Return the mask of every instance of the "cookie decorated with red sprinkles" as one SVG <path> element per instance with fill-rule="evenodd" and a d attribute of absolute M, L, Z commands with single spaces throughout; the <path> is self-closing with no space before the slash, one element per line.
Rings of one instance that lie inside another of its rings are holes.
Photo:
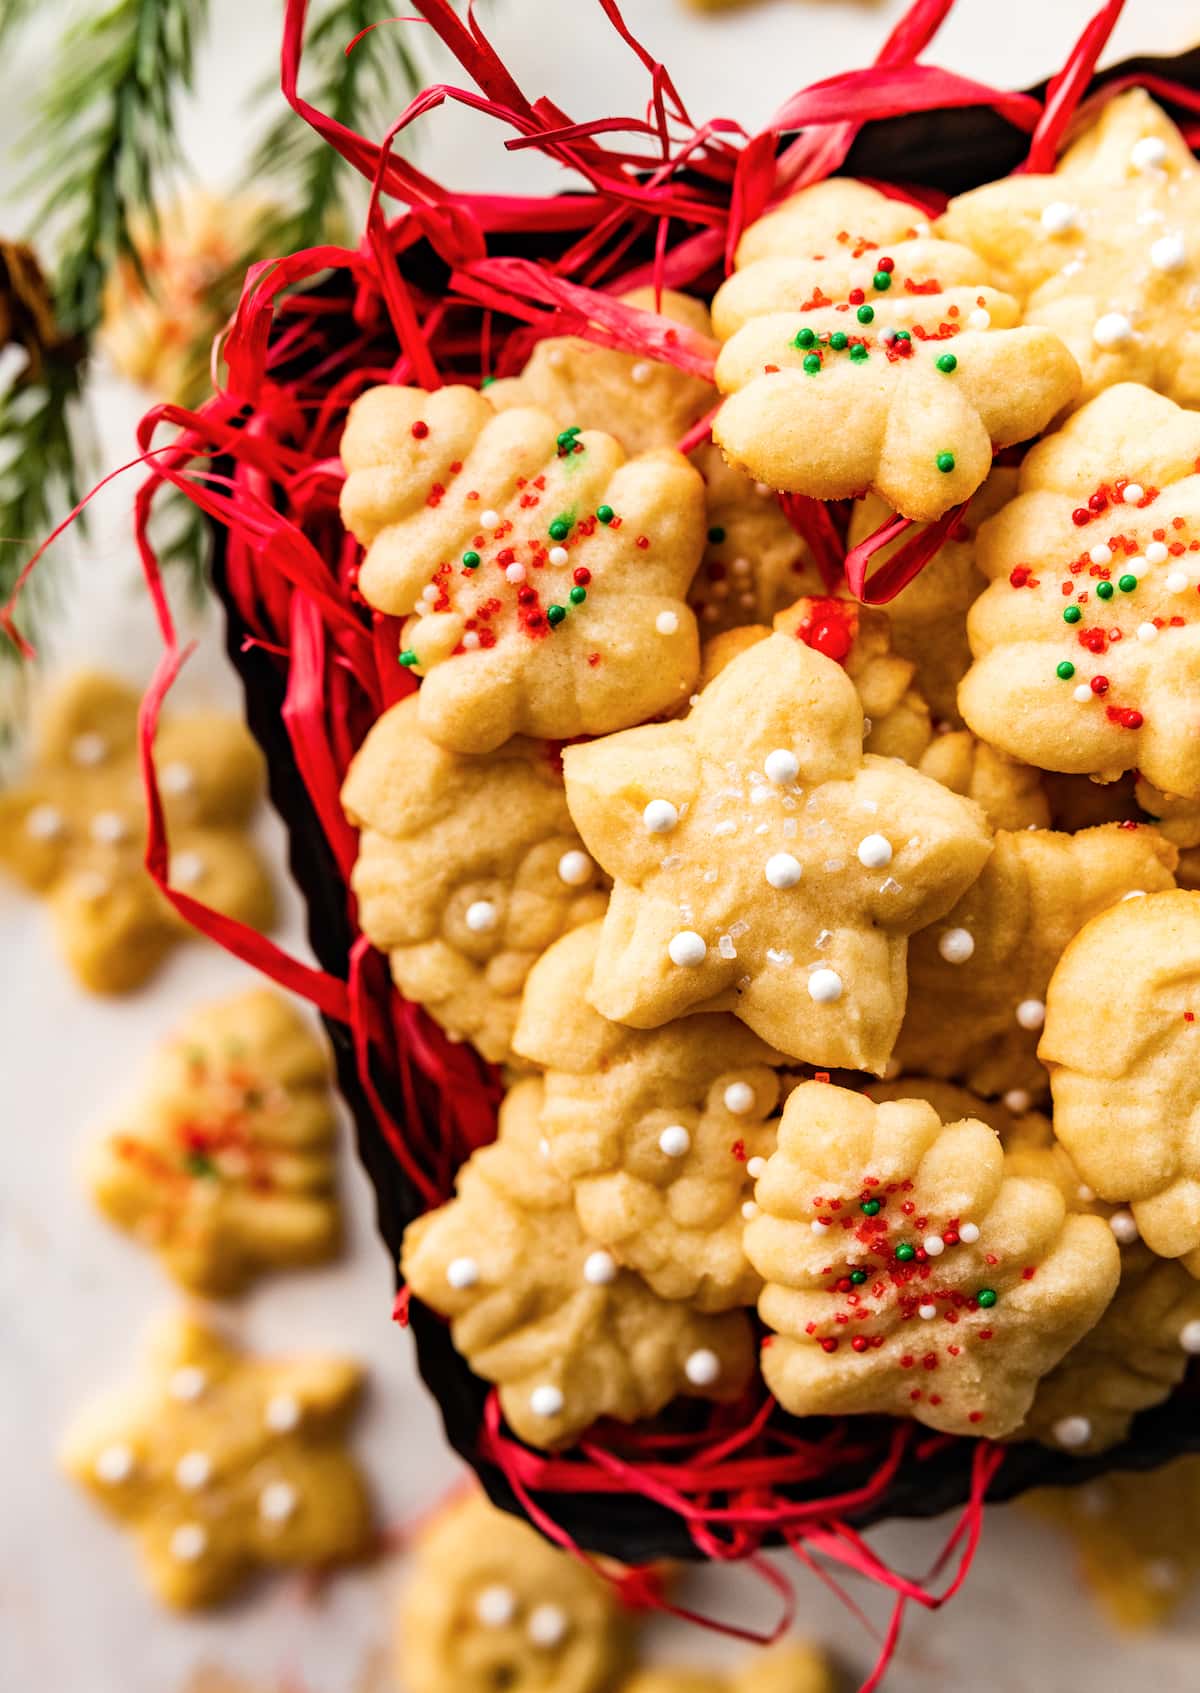
<path fill-rule="evenodd" d="M 766 1282 L 758 1310 L 771 1333 L 761 1355 L 765 1382 L 785 1409 L 798 1416 L 879 1413 L 910 1417 L 945 1432 L 999 1437 L 1020 1426 L 1039 1381 L 1095 1323 L 1113 1296 L 1120 1272 L 1117 1243 L 1103 1218 L 1069 1214 L 1055 1183 L 1006 1174 L 1001 1141 L 990 1127 L 972 1118 L 945 1124 L 932 1106 L 921 1100 L 874 1101 L 824 1081 L 798 1086 L 785 1105 L 777 1147 L 755 1187 L 761 1214 L 746 1229 L 746 1250 Z"/>

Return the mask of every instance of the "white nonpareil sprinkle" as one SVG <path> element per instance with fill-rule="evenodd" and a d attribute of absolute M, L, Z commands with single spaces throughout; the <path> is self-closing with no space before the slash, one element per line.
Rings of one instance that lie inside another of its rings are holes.
<path fill-rule="evenodd" d="M 1043 209 L 1040 220 L 1042 228 L 1050 235 L 1057 235 L 1065 233 L 1076 228 L 1079 222 L 1079 209 L 1074 205 L 1065 201 L 1053 201 Z"/>
<path fill-rule="evenodd" d="M 258 1498 L 258 1513 L 264 1521 L 277 1524 L 287 1521 L 295 1512 L 298 1502 L 298 1495 L 296 1489 L 286 1481 L 277 1480 L 264 1487 Z"/>
<path fill-rule="evenodd" d="M 116 811 L 100 811 L 93 816 L 89 824 L 89 834 L 92 840 L 100 844 L 117 844 L 126 838 L 129 832 L 125 819 Z"/>
<path fill-rule="evenodd" d="M 1095 343 L 1102 348 L 1112 348 L 1126 344 L 1132 338 L 1133 330 L 1130 319 L 1124 313 L 1113 311 L 1104 314 L 1096 320 L 1092 332 Z"/>
<path fill-rule="evenodd" d="M 135 1458 L 131 1449 L 126 1443 L 115 1443 L 102 1449 L 95 1460 L 94 1473 L 98 1480 L 108 1485 L 117 1485 L 128 1479 L 133 1473 L 135 1466 Z"/>
<path fill-rule="evenodd" d="M 617 1273 L 617 1264 L 611 1253 L 602 1249 L 597 1249 L 589 1254 L 584 1262 L 583 1271 L 585 1281 L 594 1286 L 604 1286 L 612 1283 Z"/>
<path fill-rule="evenodd" d="M 753 1087 L 743 1081 L 737 1081 L 728 1085 L 724 1090 L 723 1101 L 726 1109 L 736 1115 L 745 1115 L 755 1107 L 755 1093 Z"/>
<path fill-rule="evenodd" d="M 1187 250 L 1182 236 L 1175 232 L 1161 237 L 1152 244 L 1150 250 L 1150 262 L 1154 269 L 1165 273 L 1173 273 L 1182 269 L 1187 261 Z"/>
<path fill-rule="evenodd" d="M 658 613 L 655 620 L 655 628 L 658 633 L 664 635 L 670 635 L 677 632 L 679 625 L 679 617 L 674 611 L 665 610 Z"/>
<path fill-rule="evenodd" d="M 530 1396 L 530 1408 L 537 1417 L 552 1418 L 558 1416 L 563 1410 L 565 1403 L 563 1394 L 559 1388 L 551 1384 L 543 1384 L 535 1387 Z"/>
<path fill-rule="evenodd" d="M 482 1590 L 477 1596 L 474 1609 L 477 1621 L 485 1627 L 503 1627 L 511 1623 L 516 1613 L 517 1605 L 516 1597 L 512 1590 L 502 1585 L 492 1585 Z"/>
<path fill-rule="evenodd" d="M 519 584 L 524 582 L 527 574 L 525 565 L 519 561 L 514 561 L 505 567 L 505 578 L 511 584 Z"/>
<path fill-rule="evenodd" d="M 767 777 L 773 784 L 781 786 L 793 783 L 799 773 L 799 762 L 794 753 L 787 749 L 775 749 L 769 753 L 764 761 L 764 770 Z"/>
<path fill-rule="evenodd" d="M 1030 1093 L 1023 1089 L 1011 1089 L 1002 1096 L 1002 1102 L 1006 1109 L 1016 1115 L 1021 1115 L 1028 1111 L 1032 1102 Z"/>
<path fill-rule="evenodd" d="M 480 637 L 477 631 L 469 630 L 463 633 L 461 644 L 464 650 L 476 650 L 481 646 Z"/>
<path fill-rule="evenodd" d="M 432 606 L 439 596 L 440 590 L 437 584 L 431 583 L 422 590 L 422 598 Z"/>
<path fill-rule="evenodd" d="M 497 909 L 494 903 L 486 900 L 479 900 L 471 903 L 467 908 L 465 915 L 465 922 L 468 929 L 475 933 L 488 933 L 496 927 L 498 919 Z"/>
<path fill-rule="evenodd" d="M 264 1421 L 267 1428 L 273 1432 L 280 1433 L 292 1432 L 301 1422 L 302 1410 L 300 1403 L 294 1394 L 287 1392 L 273 1394 L 268 1400 L 264 1412 Z"/>
<path fill-rule="evenodd" d="M 780 890 L 790 889 L 800 881 L 802 874 L 802 864 L 791 854 L 782 852 L 773 855 L 767 860 L 764 871 L 766 881 L 773 888 Z"/>
<path fill-rule="evenodd" d="M 926 1320 L 931 1320 L 936 1317 L 937 1313 L 936 1306 L 931 1304 L 923 1304 L 918 1307 L 918 1314 L 921 1319 Z"/>
<path fill-rule="evenodd" d="M 670 801 L 663 799 L 656 799 L 649 802 L 644 809 L 642 816 L 643 824 L 650 833 L 662 833 L 670 831 L 677 825 L 679 818 L 678 810 Z"/>
<path fill-rule="evenodd" d="M 170 1536 L 169 1545 L 170 1554 L 178 1562 L 193 1562 L 202 1557 L 208 1546 L 208 1537 L 204 1527 L 195 1523 L 185 1523 L 178 1526 Z"/>
<path fill-rule="evenodd" d="M 1167 545 L 1161 541 L 1155 540 L 1147 544 L 1145 548 L 1145 556 L 1148 563 L 1154 565 L 1163 563 L 1167 560 L 1169 553 Z"/>
<path fill-rule="evenodd" d="M 1105 542 L 1092 547 L 1088 555 L 1091 563 L 1098 566 L 1105 566 L 1111 563 L 1113 554 L 1110 547 Z"/>
<path fill-rule="evenodd" d="M 970 312 L 967 321 L 967 327 L 972 330 L 979 331 L 987 330 L 991 324 L 991 315 L 985 308 L 977 307 Z"/>
<path fill-rule="evenodd" d="M 760 1211 L 758 1205 L 752 1201 L 745 1201 L 741 1207 L 741 1215 L 745 1221 L 752 1221 L 760 1215 Z"/>
<path fill-rule="evenodd" d="M 208 1455 L 201 1451 L 192 1450 L 183 1454 L 176 1463 L 174 1472 L 176 1483 L 187 1491 L 196 1491 L 205 1487 L 211 1478 L 212 1472 L 212 1463 Z"/>
<path fill-rule="evenodd" d="M 864 837 L 860 842 L 857 849 L 858 860 L 865 868 L 876 869 L 883 868 L 890 864 L 894 856 L 891 844 L 883 834 L 873 833 Z"/>
<path fill-rule="evenodd" d="M 828 1231 L 831 1225 L 827 1220 L 817 1218 L 812 1221 L 810 1225 L 811 1231 L 815 1234 L 823 1234 Z"/>
<path fill-rule="evenodd" d="M 1183 572 L 1178 570 L 1172 570 L 1165 578 L 1165 586 L 1168 592 L 1175 594 L 1180 594 L 1188 591 L 1189 583 L 1187 575 Z"/>
<path fill-rule="evenodd" d="M 945 931 L 940 937 L 938 943 L 938 951 L 943 960 L 954 965 L 962 964 L 971 958 L 975 950 L 974 936 L 965 928 L 957 927 Z"/>
<path fill-rule="evenodd" d="M 958 1230 L 960 1241 L 968 1245 L 976 1243 L 980 1236 L 979 1226 L 971 1222 L 967 1222 L 960 1225 Z"/>
<path fill-rule="evenodd" d="M 721 1373 L 720 1360 L 715 1352 L 707 1348 L 701 1348 L 690 1354 L 685 1363 L 685 1374 L 691 1385 L 703 1387 L 714 1385 Z"/>
<path fill-rule="evenodd" d="M 691 1145 L 691 1136 L 689 1130 L 681 1125 L 670 1125 L 661 1131 L 658 1143 L 661 1151 L 669 1157 L 678 1158 L 687 1154 Z"/>
<path fill-rule="evenodd" d="M 1152 622 L 1147 621 L 1140 624 L 1137 629 L 1137 639 L 1143 643 L 1148 643 L 1158 639 L 1159 631 L 1156 625 Z"/>
<path fill-rule="evenodd" d="M 64 832 L 65 820 L 61 812 L 51 804 L 40 804 L 31 808 L 24 818 L 24 830 L 31 839 L 40 840 L 51 840 L 59 837 Z"/>
<path fill-rule="evenodd" d="M 1060 1418 L 1053 1426 L 1052 1433 L 1055 1440 L 1060 1446 L 1069 1449 L 1077 1448 L 1087 1443 L 1092 1436 L 1092 1427 L 1088 1418 L 1078 1415 Z"/>
<path fill-rule="evenodd" d="M 185 850 L 171 855 L 169 861 L 169 873 L 171 881 L 182 886 L 194 886 L 204 878 L 207 870 L 207 861 L 200 853 L 192 850 Z"/>
<path fill-rule="evenodd" d="M 1149 568 L 1149 563 L 1143 555 L 1136 555 L 1126 561 L 1123 567 L 1125 573 L 1131 574 L 1140 580 Z"/>
<path fill-rule="evenodd" d="M 1143 174 L 1161 169 L 1167 159 L 1167 149 L 1164 141 L 1160 137 L 1147 135 L 1141 138 L 1132 147 L 1130 155 L 1130 163 L 1134 170 Z"/>
<path fill-rule="evenodd" d="M 1127 1210 L 1118 1210 L 1109 1218 L 1109 1225 L 1115 1239 L 1122 1245 L 1132 1245 L 1139 1237 L 1139 1231 L 1133 1214 Z"/>
<path fill-rule="evenodd" d="M 1020 1027 L 1028 1031 L 1035 1031 L 1043 1026 L 1045 1018 L 1045 1004 L 1040 1000 L 1031 998 L 1022 1001 L 1017 1005 L 1015 1013 L 1016 1020 Z"/>
<path fill-rule="evenodd" d="M 591 859 L 583 850 L 574 849 L 563 854 L 558 861 L 557 872 L 560 880 L 569 886 L 583 886 L 591 879 L 594 867 Z"/>
<path fill-rule="evenodd" d="M 109 749 L 107 740 L 98 733 L 89 731 L 78 736 L 71 742 L 70 757 L 75 764 L 88 767 L 97 765 L 105 759 Z"/>
<path fill-rule="evenodd" d="M 208 1377 L 202 1369 L 196 1366 L 182 1366 L 173 1372 L 168 1383 L 168 1391 L 171 1397 L 182 1402 L 194 1402 L 204 1393 L 208 1384 Z"/>
<path fill-rule="evenodd" d="M 945 1243 L 941 1236 L 931 1235 L 926 1237 L 923 1242 L 923 1249 L 929 1257 L 936 1257 L 942 1255 L 945 1250 Z"/>
<path fill-rule="evenodd" d="M 108 878 L 96 871 L 89 869 L 83 869 L 72 878 L 72 887 L 77 897 L 90 903 L 103 899 L 111 890 L 111 884 Z"/>
<path fill-rule="evenodd" d="M 1193 1319 L 1185 1324 L 1180 1330 L 1179 1343 L 1182 1349 L 1190 1355 L 1200 1354 L 1200 1319 Z"/>
<path fill-rule="evenodd" d="M 645 361 L 639 361 L 633 365 L 630 373 L 632 381 L 638 385 L 642 385 L 649 381 L 653 374 L 653 365 Z"/>
<path fill-rule="evenodd" d="M 748 1176 L 753 1180 L 757 1181 L 765 1171 L 767 1160 L 761 1156 L 756 1156 L 749 1159 L 746 1166 Z"/>
<path fill-rule="evenodd" d="M 1078 703 L 1087 703 L 1093 700 L 1094 696 L 1090 687 L 1087 683 L 1080 683 L 1073 689 L 1073 698 Z"/>
<path fill-rule="evenodd" d="M 501 520 L 498 514 L 493 509 L 488 508 L 480 516 L 480 526 L 485 529 L 495 530 L 500 526 Z"/>
<path fill-rule="evenodd" d="M 809 994 L 813 1001 L 820 1004 L 833 1003 L 840 999 L 843 991 L 843 982 L 839 974 L 832 969 L 823 967 L 815 970 L 809 976 L 807 985 Z"/>
<path fill-rule="evenodd" d="M 446 1280 L 453 1289 L 466 1290 L 475 1286 L 479 1279 L 479 1267 L 476 1260 L 468 1256 L 463 1256 L 451 1260 L 447 1267 Z"/>
<path fill-rule="evenodd" d="M 530 1614 L 527 1625 L 527 1635 L 532 1644 L 544 1649 L 551 1649 L 561 1644 L 569 1631 L 569 1620 L 565 1611 L 556 1604 L 545 1603 L 537 1606 Z"/>
<path fill-rule="evenodd" d="M 707 953 L 707 945 L 702 936 L 695 931 L 689 929 L 680 931 L 671 938 L 668 947 L 668 954 L 674 965 L 682 967 L 695 967 L 702 963 Z"/>
<path fill-rule="evenodd" d="M 560 566 L 565 565 L 568 561 L 569 556 L 567 550 L 558 544 L 550 548 L 548 555 L 548 559 L 551 565 L 556 566 Z"/>
<path fill-rule="evenodd" d="M 1132 481 L 1127 483 L 1122 491 L 1122 499 L 1125 504 L 1135 505 L 1141 502 L 1144 496 L 1144 490 L 1141 484 Z"/>

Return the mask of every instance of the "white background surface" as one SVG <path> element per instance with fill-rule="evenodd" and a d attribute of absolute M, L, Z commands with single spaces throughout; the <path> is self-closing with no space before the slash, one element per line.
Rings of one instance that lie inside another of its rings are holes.
<path fill-rule="evenodd" d="M 79 1143 L 119 1099 L 146 1047 L 195 1002 L 245 985 L 243 966 L 201 945 L 180 949 L 149 991 L 117 1003 L 83 997 L 51 954 L 39 906 L 0 889 L 3 980 L 4 1173 L 0 1201 L 0 1688 L 59 1693 L 176 1693 L 199 1662 L 216 1663 L 273 1687 L 280 1673 L 300 1668 L 310 1693 L 351 1693 L 377 1678 L 400 1561 L 338 1580 L 315 1606 L 287 1582 L 268 1583 L 232 1608 L 199 1621 L 165 1617 L 142 1592 L 126 1540 L 55 1476 L 52 1453 L 59 1430 L 84 1395 L 132 1367 L 139 1329 L 176 1297 L 154 1263 L 90 1212 L 71 1170 Z M 887 1687 L 893 1693 L 960 1687 L 1000 1693 L 1110 1693 L 1153 1682 L 1161 1693 L 1194 1693 L 1200 1681 L 1200 1605 L 1193 1604 L 1168 1631 L 1132 1644 L 1115 1640 L 1075 1584 L 1065 1543 L 1021 1512 L 994 1510 L 968 1587 L 943 1616 L 913 1618 Z M 346 1146 L 343 1183 L 352 1225 L 346 1257 L 328 1271 L 280 1278 L 220 1315 L 234 1334 L 262 1349 L 331 1345 L 370 1360 L 373 1390 L 358 1442 L 387 1522 L 403 1523 L 432 1502 L 456 1473 L 411 1362 L 407 1340 L 390 1324 L 391 1268 L 373 1232 L 370 1193 Z M 686 12 L 676 0 L 627 0 L 628 21 L 669 64 L 696 117 L 731 113 L 753 130 L 796 86 L 865 62 L 902 6 L 790 0 L 706 18 Z M 551 94 L 578 118 L 607 109 L 640 109 L 641 75 L 591 0 L 495 0 L 482 14 L 530 95 Z M 144 682 L 156 649 L 133 583 L 128 479 L 104 500 L 69 592 L 58 656 L 97 660 Z M 279 22 L 273 0 L 213 0 L 214 29 L 184 133 L 189 152 L 216 187 L 234 182 L 248 143 L 241 103 L 273 54 Z M 1020 86 L 1054 70 L 1093 7 L 1089 0 L 961 0 L 928 58 L 995 83 Z M 512 188 L 550 174 L 538 161 L 502 154 L 496 130 L 456 109 L 434 115 L 423 131 L 422 165 L 456 185 Z M 1130 0 L 1111 53 L 1176 50 L 1200 35 L 1194 0 Z M 796 1568 L 801 1623 L 861 1673 L 874 1657 L 873 1642 L 806 1572 Z M 104 466 L 130 457 L 139 397 L 104 380 L 93 411 Z M 25 98 L 38 79 L 39 53 L 28 46 L 0 61 L 0 144 L 18 139 Z M 721 1571 L 696 1581 L 693 1597 L 743 1621 L 764 1605 L 750 1577 Z M 178 697 L 237 702 L 212 632 Z M 920 1574 L 945 1526 L 897 1527 L 877 1537 L 882 1551 Z M 654 1648 L 707 1660 L 726 1651 L 723 1641 L 656 1628 Z M 299 901 L 289 893 L 284 940 L 302 947 Z M 263 832 L 282 869 L 281 831 L 269 818 Z M 3 233 L 19 232 L 19 208 L 7 206 Z M 863 1603 L 876 1619 L 886 1608 L 868 1592 Z"/>

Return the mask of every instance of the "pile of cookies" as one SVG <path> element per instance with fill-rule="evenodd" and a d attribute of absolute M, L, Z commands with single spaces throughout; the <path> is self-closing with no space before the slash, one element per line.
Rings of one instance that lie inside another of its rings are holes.
<path fill-rule="evenodd" d="M 679 1396 L 735 1402 L 761 1379 L 791 1416 L 887 1414 L 960 1435 L 1036 1440 L 1078 1454 L 1116 1446 L 1138 1411 L 1168 1398 L 1200 1344 L 1200 527 L 1200 347 L 1190 323 L 1200 265 L 1193 229 L 1200 171 L 1168 116 L 1138 89 L 1111 100 L 1049 176 L 1016 176 L 959 198 L 934 222 L 907 201 L 844 178 L 803 189 L 748 227 L 716 298 L 629 296 L 630 312 L 660 312 L 692 348 L 713 336 L 716 387 L 675 366 L 570 337 L 540 341 L 521 375 L 473 388 L 376 387 L 353 405 L 342 441 L 344 523 L 365 549 L 357 584 L 368 605 L 395 620 L 399 662 L 420 685 L 373 726 L 342 795 L 362 842 L 353 881 L 362 929 L 389 956 L 398 988 L 507 1075 L 497 1138 L 461 1168 L 455 1198 L 409 1227 L 401 1267 L 523 1441 L 546 1450 L 575 1443 L 599 1418 L 650 1419 Z M 919 525 L 953 516 L 929 566 L 885 608 L 868 609 L 824 581 L 779 496 L 853 502 L 851 544 L 897 513 Z"/>

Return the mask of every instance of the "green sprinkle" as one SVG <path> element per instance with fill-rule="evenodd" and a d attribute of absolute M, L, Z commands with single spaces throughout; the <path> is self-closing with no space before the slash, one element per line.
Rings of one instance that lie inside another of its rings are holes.
<path fill-rule="evenodd" d="M 944 474 L 954 471 L 956 461 L 953 453 L 946 451 L 938 453 L 935 460 L 937 469 Z"/>
<path fill-rule="evenodd" d="M 822 362 L 819 354 L 814 352 L 806 355 L 803 361 L 803 368 L 809 374 L 816 374 L 822 369 Z"/>
<path fill-rule="evenodd" d="M 476 550 L 467 550 L 462 556 L 461 562 L 465 568 L 472 570 L 477 569 L 481 562 L 481 556 Z"/>
<path fill-rule="evenodd" d="M 864 1284 L 868 1279 L 866 1270 L 856 1269 L 850 1272 L 849 1279 L 856 1286 Z"/>
<path fill-rule="evenodd" d="M 1108 580 L 1102 580 L 1097 583 L 1096 590 L 1097 597 L 1103 600 L 1109 600 L 1113 597 L 1114 589 L 1112 582 Z"/>
<path fill-rule="evenodd" d="M 709 542 L 715 544 L 721 544 L 726 538 L 726 531 L 721 525 L 715 525 L 709 528 L 707 536 Z"/>
<path fill-rule="evenodd" d="M 402 650 L 399 656 L 399 661 L 402 666 L 409 667 L 415 666 L 418 662 L 418 658 L 416 652 L 412 649 Z"/>
<path fill-rule="evenodd" d="M 873 1217 L 877 1215 L 882 1208 L 881 1203 L 878 1199 L 870 1199 L 860 1203 L 860 1209 L 865 1215 Z"/>
<path fill-rule="evenodd" d="M 551 604 L 547 607 L 546 614 L 547 620 L 551 627 L 555 627 L 562 623 L 567 614 L 566 608 L 558 604 Z"/>
<path fill-rule="evenodd" d="M 840 351 L 846 349 L 848 342 L 848 338 L 845 332 L 838 330 L 831 334 L 829 342 L 830 347 L 834 350 Z"/>
<path fill-rule="evenodd" d="M 494 383 L 498 379 L 493 375 L 489 375 L 483 378 L 480 385 L 481 389 L 485 389 Z"/>
<path fill-rule="evenodd" d="M 193 1151 L 186 1155 L 185 1164 L 189 1174 L 196 1177 L 215 1178 L 218 1173 L 216 1166 L 212 1160 L 204 1153 Z"/>
<path fill-rule="evenodd" d="M 936 368 L 943 373 L 950 374 L 957 368 L 957 357 L 951 353 L 946 353 L 939 356 L 936 362 Z"/>
<path fill-rule="evenodd" d="M 890 273 L 885 271 L 880 270 L 875 273 L 872 280 L 873 287 L 879 292 L 885 292 L 889 290 L 892 285 L 892 278 Z"/>
<path fill-rule="evenodd" d="M 996 1305 L 998 1296 L 996 1292 L 989 1288 L 983 1288 L 978 1291 L 976 1298 L 978 1304 L 981 1308 L 990 1309 Z"/>
<path fill-rule="evenodd" d="M 857 308 L 856 316 L 858 321 L 863 324 L 869 324 L 873 322 L 875 314 L 874 309 L 870 304 L 863 304 Z"/>
<path fill-rule="evenodd" d="M 555 519 L 550 523 L 548 532 L 552 540 L 561 542 L 567 538 L 570 532 L 571 521 L 563 516 Z"/>
<path fill-rule="evenodd" d="M 1059 679 L 1066 681 L 1072 679 L 1075 674 L 1075 666 L 1070 660 L 1062 660 L 1056 667 L 1056 674 Z"/>
<path fill-rule="evenodd" d="M 580 432 L 580 426 L 571 426 L 556 436 L 556 444 L 560 450 L 570 449 L 575 443 L 575 438 Z"/>
<path fill-rule="evenodd" d="M 909 1243 L 903 1243 L 896 1247 L 895 1255 L 898 1261 L 903 1262 L 911 1261 L 915 1257 L 916 1251 L 915 1247 Z"/>
<path fill-rule="evenodd" d="M 586 600 L 587 594 L 586 588 L 582 586 L 576 585 L 571 588 L 569 592 L 569 598 L 572 604 L 578 605 L 582 603 Z"/>
<path fill-rule="evenodd" d="M 1138 587 L 1138 578 L 1132 574 L 1124 574 L 1118 580 L 1118 586 L 1124 593 L 1132 593 Z"/>
<path fill-rule="evenodd" d="M 856 343 L 850 349 L 850 357 L 852 361 L 857 362 L 865 361 L 869 356 L 868 349 L 862 343 Z"/>
<path fill-rule="evenodd" d="M 602 504 L 596 510 L 595 514 L 600 523 L 607 525 L 611 523 L 615 515 L 614 510 L 609 504 Z"/>
<path fill-rule="evenodd" d="M 910 332 L 903 329 L 899 329 L 894 332 L 893 341 L 911 341 L 912 337 Z"/>
<path fill-rule="evenodd" d="M 807 349 L 814 346 L 817 338 L 815 333 L 810 327 L 804 327 L 797 332 L 793 341 L 793 346 L 798 349 Z"/>
<path fill-rule="evenodd" d="M 1071 604 L 1064 609 L 1063 616 L 1064 621 L 1070 624 L 1076 624 L 1082 619 L 1082 609 L 1077 605 Z"/>

